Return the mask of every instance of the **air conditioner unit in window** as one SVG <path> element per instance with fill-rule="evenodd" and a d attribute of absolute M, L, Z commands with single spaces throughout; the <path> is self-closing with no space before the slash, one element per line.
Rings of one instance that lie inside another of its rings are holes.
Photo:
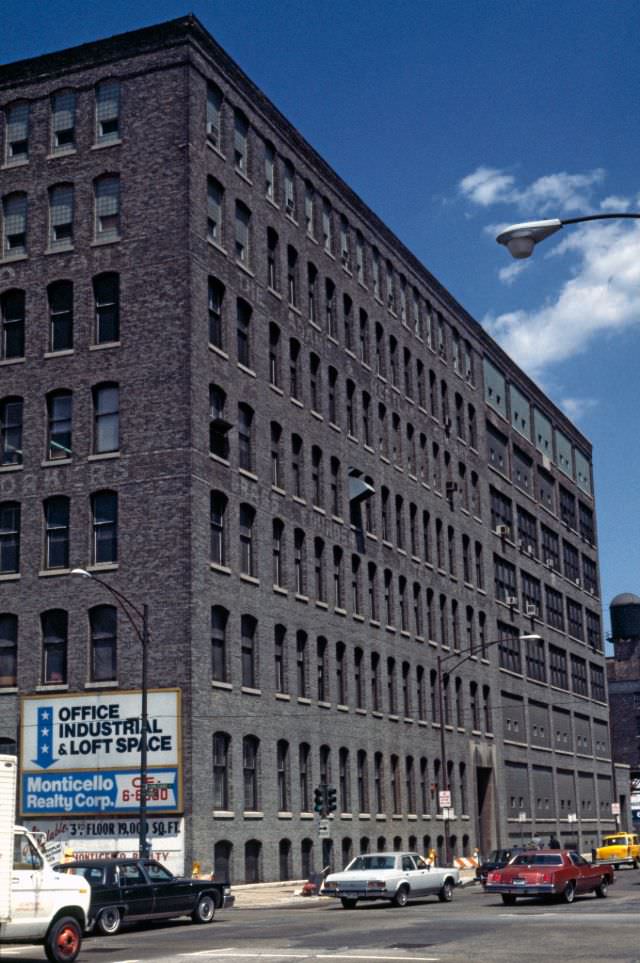
<path fill-rule="evenodd" d="M 505 598 L 505 602 L 508 606 L 512 607 L 516 607 L 518 603 L 518 598 L 514 596 L 506 596 Z"/>
<path fill-rule="evenodd" d="M 550 470 L 551 468 L 551 460 L 548 455 L 543 454 L 542 456 L 542 460 L 543 466 L 546 470 Z"/>
<path fill-rule="evenodd" d="M 589 595 L 590 593 L 593 597 L 595 594 L 595 588 L 592 586 L 590 586 L 589 589 Z"/>
<path fill-rule="evenodd" d="M 546 566 L 551 569 L 553 569 L 554 565 L 554 560 L 551 558 L 547 558 L 545 561 Z"/>
<path fill-rule="evenodd" d="M 285 203 L 285 207 L 287 215 L 288 214 L 292 214 L 294 210 L 294 203 L 292 199 L 288 198 Z"/>
<path fill-rule="evenodd" d="M 525 613 L 527 617 L 536 618 L 538 615 L 538 608 L 535 604 L 527 603 L 525 607 Z"/>
<path fill-rule="evenodd" d="M 508 537 L 510 533 L 510 527 L 505 524 L 498 524 L 495 530 L 497 535 L 501 537 Z"/>
<path fill-rule="evenodd" d="M 582 582 L 580 577 L 577 577 L 575 580 L 575 584 L 579 587 L 583 586 L 582 585 Z"/>

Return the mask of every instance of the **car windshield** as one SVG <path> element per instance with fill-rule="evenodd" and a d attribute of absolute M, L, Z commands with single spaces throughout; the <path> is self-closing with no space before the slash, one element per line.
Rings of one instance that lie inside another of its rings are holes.
<path fill-rule="evenodd" d="M 539 853 L 526 853 L 517 856 L 512 861 L 510 865 L 543 865 L 548 866 L 563 865 L 562 857 L 558 855 Z"/>
<path fill-rule="evenodd" d="M 357 857 L 347 866 L 345 871 L 391 870 L 395 868 L 395 856 L 375 855 L 365 855 Z"/>
<path fill-rule="evenodd" d="M 603 842 L 603 846 L 614 845 L 627 845 L 627 840 L 625 836 L 612 836 L 608 837 L 604 837 Z"/>

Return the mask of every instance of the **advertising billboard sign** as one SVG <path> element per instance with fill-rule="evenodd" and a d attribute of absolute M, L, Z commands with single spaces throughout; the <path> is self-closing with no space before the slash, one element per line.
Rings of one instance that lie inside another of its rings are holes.
<path fill-rule="evenodd" d="M 135 813 L 139 808 L 142 789 L 140 777 L 141 695 L 138 691 L 101 691 L 92 693 L 28 696 L 22 699 L 20 766 L 21 777 L 20 812 L 26 817 L 81 816 Z M 148 691 L 146 806 L 149 813 L 177 813 L 182 811 L 180 740 L 180 691 L 176 689 Z"/>

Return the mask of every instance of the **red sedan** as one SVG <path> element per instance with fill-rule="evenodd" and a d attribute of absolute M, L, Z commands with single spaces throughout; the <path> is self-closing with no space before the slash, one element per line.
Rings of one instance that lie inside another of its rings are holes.
<path fill-rule="evenodd" d="M 607 894 L 608 886 L 614 882 L 614 868 L 608 864 L 592 864 L 577 853 L 569 850 L 535 850 L 516 855 L 506 867 L 488 873 L 485 889 L 487 893 L 501 893 L 503 904 L 514 905 L 518 896 L 556 896 L 571 904 L 576 895 L 591 892 L 603 899 Z"/>

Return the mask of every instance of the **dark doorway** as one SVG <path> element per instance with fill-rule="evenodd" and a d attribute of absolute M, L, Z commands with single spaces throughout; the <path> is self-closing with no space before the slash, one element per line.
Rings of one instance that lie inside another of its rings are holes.
<path fill-rule="evenodd" d="M 480 851 L 483 856 L 487 854 L 495 847 L 494 828 L 495 823 L 494 814 L 493 781 L 493 771 L 491 767 L 485 767 L 477 766 L 476 771 L 477 793 L 477 830 L 478 844 Z"/>

